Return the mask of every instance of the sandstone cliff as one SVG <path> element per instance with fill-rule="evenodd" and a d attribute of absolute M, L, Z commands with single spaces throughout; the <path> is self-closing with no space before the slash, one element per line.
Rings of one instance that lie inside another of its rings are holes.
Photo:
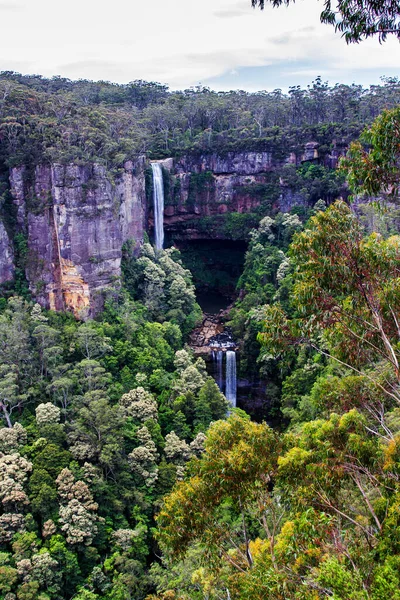
<path fill-rule="evenodd" d="M 304 162 L 321 164 L 329 168 L 335 168 L 339 158 L 346 150 L 345 146 L 335 143 L 329 154 L 321 155 L 318 143 L 311 141 L 305 145 L 302 153 L 298 155 L 292 153 L 285 158 L 277 160 L 271 151 L 259 152 L 229 152 L 222 155 L 216 154 L 193 155 L 159 161 L 171 177 L 166 190 L 165 217 L 164 222 L 166 231 L 176 240 L 183 240 L 199 238 L 206 236 L 223 239 L 225 234 L 222 228 L 212 227 L 206 232 L 195 224 L 203 217 L 215 217 L 217 221 L 225 213 L 255 213 L 269 193 L 271 200 L 270 209 L 288 213 L 293 206 L 306 205 L 307 201 L 304 195 L 289 188 L 283 181 L 280 185 L 273 182 L 273 172 L 287 164 L 299 165 Z"/>
<path fill-rule="evenodd" d="M 101 308 L 105 290 L 118 284 L 121 273 L 122 247 L 125 241 L 134 239 L 137 247 L 142 242 L 144 230 L 153 228 L 151 189 L 145 190 L 145 172 L 149 165 L 144 156 L 128 163 L 116 174 L 111 175 L 104 166 L 98 164 L 76 165 L 39 165 L 32 170 L 23 166 L 10 169 L 10 190 L 13 200 L 17 223 L 13 232 L 25 234 L 28 247 L 26 275 L 32 294 L 43 306 L 57 310 L 72 310 L 77 317 L 93 316 Z M 255 221 L 267 210 L 289 211 L 293 206 L 307 203 L 302 195 L 277 182 L 276 169 L 288 163 L 297 165 L 304 161 L 322 162 L 327 166 L 335 166 L 343 149 L 339 146 L 321 160 L 317 143 L 309 142 L 300 156 L 292 155 L 278 161 L 271 152 L 229 152 L 222 155 L 214 154 L 195 155 L 159 160 L 165 172 L 165 203 L 164 222 L 166 233 L 177 240 L 205 239 L 241 239 L 240 232 L 233 238 L 224 229 L 224 219 L 231 213 L 246 213 L 254 216 Z M 0 221 L 0 284 L 12 280 L 14 272 L 13 248 L 8 236 L 9 230 Z M 267 193 L 272 200 L 269 209 L 264 201 Z M 256 212 L 263 202 L 261 214 Z M 270 187 L 274 176 L 273 191 Z"/>
<path fill-rule="evenodd" d="M 174 160 L 160 161 L 165 170 L 172 175 L 166 200 L 164 224 L 165 230 L 177 240 L 186 239 L 204 238 L 204 232 L 195 225 L 203 217 L 215 217 L 221 219 L 220 215 L 228 213 L 252 213 L 260 206 L 266 187 L 270 184 L 272 172 L 279 166 L 296 160 L 295 156 L 279 163 L 274 161 L 270 152 L 246 152 L 234 153 L 230 152 L 222 156 L 215 154 L 195 156 L 187 156 Z M 286 191 L 283 187 L 275 196 L 275 204 L 282 202 L 286 209 L 293 200 L 297 205 L 305 202 L 301 197 L 286 198 Z M 224 238 L 223 229 L 214 228 L 206 234 L 215 238 Z"/>
<path fill-rule="evenodd" d="M 13 248 L 4 224 L 0 220 L 0 284 L 8 282 L 13 280 L 14 274 L 14 257 Z"/>
<path fill-rule="evenodd" d="M 119 282 L 123 242 L 133 238 L 138 245 L 142 240 L 145 222 L 144 157 L 132 162 L 127 162 L 120 173 L 112 178 L 104 166 L 96 164 L 82 166 L 68 165 L 37 166 L 33 172 L 29 172 L 25 167 L 13 168 L 10 174 L 11 191 L 17 211 L 18 229 L 26 234 L 29 248 L 26 274 L 32 294 L 43 306 L 57 310 L 72 310 L 76 316 L 81 317 L 96 313 L 103 303 L 103 291 Z"/>

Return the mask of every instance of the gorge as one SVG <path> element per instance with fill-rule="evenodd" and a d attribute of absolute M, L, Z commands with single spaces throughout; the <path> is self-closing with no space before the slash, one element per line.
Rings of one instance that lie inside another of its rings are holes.
<path fill-rule="evenodd" d="M 308 206 L 307 198 L 276 177 L 282 164 L 292 164 L 309 158 L 307 147 L 299 158 L 292 155 L 284 161 L 274 161 L 270 152 L 248 152 L 204 155 L 161 160 L 151 163 L 150 189 L 146 188 L 148 162 L 144 156 L 125 163 L 116 175 L 97 163 L 82 166 L 60 164 L 13 167 L 9 170 L 7 216 L 0 221 L 0 244 L 4 249 L 0 257 L 0 284 L 12 281 L 15 270 L 15 250 L 13 242 L 16 235 L 22 235 L 26 241 L 28 251 L 26 263 L 23 267 L 32 294 L 43 307 L 71 311 L 77 316 L 94 315 L 100 310 L 107 290 L 117 284 L 121 274 L 122 245 L 131 239 L 135 252 L 143 241 L 144 232 L 153 227 L 156 248 L 162 248 L 164 231 L 170 244 L 174 241 L 178 245 L 194 241 L 221 240 L 240 245 L 247 239 L 248 232 L 263 214 L 288 211 L 295 206 Z"/>
<path fill-rule="evenodd" d="M 386 202 L 387 181 L 399 192 L 400 82 L 393 79 L 367 90 L 355 85 L 328 86 L 319 78 L 304 90 L 295 86 L 288 92 L 215 92 L 202 87 L 174 92 L 159 84 L 138 81 L 123 85 L 0 73 L 0 432 L 0 598 L 6 600 L 306 600 L 400 600 L 399 528 L 400 416 L 399 402 L 400 209 Z M 334 168 L 363 128 L 388 106 L 361 140 L 352 145 L 340 169 Z M 362 200 L 381 194 L 384 211 Z"/>
<path fill-rule="evenodd" d="M 22 269 L 32 295 L 43 307 L 59 311 L 69 311 L 82 320 L 99 315 L 107 297 L 121 286 L 121 267 L 124 249 L 128 243 L 130 252 L 137 256 L 147 233 L 152 234 L 155 248 L 161 251 L 166 237 L 166 246 L 176 245 L 181 251 L 184 263 L 193 273 L 200 305 L 207 312 L 217 313 L 231 304 L 237 295 L 236 286 L 242 271 L 249 233 L 263 215 L 289 211 L 296 207 L 303 211 L 311 204 L 306 195 L 281 178 L 282 168 L 319 162 L 317 143 L 307 143 L 301 154 L 277 160 L 272 152 L 247 152 L 186 156 L 149 161 L 144 155 L 126 163 L 116 174 L 95 163 L 82 166 L 71 164 L 37 165 L 33 168 L 11 167 L 8 178 L 8 215 L 15 214 L 14 221 L 5 216 L 0 224 L 0 243 L 5 251 L 0 254 L 0 275 L 2 284 L 10 286 L 16 271 Z M 237 375 L 235 350 L 230 349 L 223 355 L 217 351 L 219 370 L 217 380 L 232 405 L 236 404 Z M 250 412 L 259 402 L 265 386 L 252 376 L 249 381 L 242 370 L 240 382 L 241 400 Z M 27 250 L 22 264 L 15 247 L 15 239 L 23 239 Z M 336 155 L 328 161 L 338 160 Z"/>

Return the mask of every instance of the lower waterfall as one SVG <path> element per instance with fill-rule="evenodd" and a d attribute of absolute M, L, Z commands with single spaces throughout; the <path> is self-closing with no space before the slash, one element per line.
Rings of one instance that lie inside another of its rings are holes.
<path fill-rule="evenodd" d="M 225 396 L 232 406 L 236 406 L 237 377 L 236 376 L 236 355 L 235 351 L 228 350 L 226 353 L 226 387 Z"/>
<path fill-rule="evenodd" d="M 216 362 L 217 370 L 216 368 L 217 378 L 217 383 L 219 387 L 220 391 L 223 391 L 223 352 L 221 351 L 217 351 L 215 352 L 216 356 Z"/>

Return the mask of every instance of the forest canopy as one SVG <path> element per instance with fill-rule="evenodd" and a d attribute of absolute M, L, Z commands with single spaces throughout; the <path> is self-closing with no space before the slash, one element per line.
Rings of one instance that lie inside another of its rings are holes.
<path fill-rule="evenodd" d="M 373 85 L 367 89 L 360 85 L 329 84 L 318 77 L 308 87 L 292 86 L 286 94 L 280 89 L 250 93 L 243 91 L 216 92 L 200 86 L 182 91 L 169 91 L 167 87 L 157 83 L 138 80 L 124 85 L 84 80 L 74 81 L 59 77 L 47 79 L 37 75 L 26 76 L 13 72 L 1 72 L 0 77 L 0 162 L 8 167 L 23 164 L 96 161 L 113 169 L 121 167 L 125 160 L 144 153 L 152 159 L 191 153 L 270 150 L 280 161 L 292 152 L 299 153 L 304 150 L 304 144 L 312 140 L 319 143 L 321 152 L 326 154 L 335 142 L 344 147 L 357 138 L 365 125 L 372 122 L 383 110 L 395 107 L 400 101 L 400 84 L 396 78 L 385 78 L 380 85 Z"/>
<path fill-rule="evenodd" d="M 398 522 L 399 371 L 398 366 L 399 265 L 399 234 L 386 238 L 376 233 L 366 235 L 358 220 L 345 203 L 338 202 L 312 216 L 303 231 L 296 232 L 288 250 L 288 263 L 276 285 L 290 291 L 283 304 L 277 293 L 259 312 L 261 358 L 269 362 L 277 360 L 283 374 L 282 411 L 293 423 L 281 434 L 264 423 L 258 425 L 241 414 L 234 414 L 227 420 L 212 424 L 206 437 L 204 454 L 189 463 L 186 480 L 176 483 L 158 515 L 159 535 L 166 568 L 183 569 L 184 565 L 193 564 L 192 582 L 171 585 L 172 598 L 194 598 L 197 583 L 215 599 L 229 593 L 230 599 L 313 599 L 331 597 L 341 600 L 399 598 L 400 568 L 397 536 Z M 258 244 L 262 234 L 271 236 L 274 224 L 266 218 L 259 225 Z M 160 586 L 161 598 L 168 598 L 167 587 Z M 205 553 L 205 561 L 198 561 L 199 548 Z"/>
<path fill-rule="evenodd" d="M 240 91 L 219 93 L 201 87 L 174 93 L 154 82 L 136 81 L 126 85 L 13 74 L 0 75 L 0 191 L 2 212 L 17 229 L 7 182 L 9 168 L 21 164 L 101 162 L 113 176 L 128 158 L 145 152 L 148 158 L 249 150 L 270 150 L 282 163 L 264 184 L 248 181 L 246 191 L 262 198 L 254 214 L 233 213 L 226 235 L 233 244 L 246 224 L 247 247 L 228 324 L 239 349 L 238 376 L 257 383 L 261 398 L 253 419 L 241 409 L 232 409 L 201 358 L 186 343 L 201 317 L 192 276 L 176 247 L 156 251 L 146 238 L 138 245 L 131 239 L 122 248 L 121 283 L 104 292 L 104 311 L 85 323 L 68 314 L 46 310 L 33 300 L 23 271 L 29 247 L 23 232 L 15 233 L 16 279 L 2 290 L 0 303 L 0 597 L 6 600 L 227 600 L 323 600 L 400 600 L 400 394 L 400 344 L 399 210 L 393 203 L 398 184 L 400 82 L 389 78 L 379 86 L 329 85 L 318 78 L 308 86 L 252 94 Z M 289 152 L 302 153 L 310 138 L 319 145 L 319 156 L 298 164 L 284 164 Z M 301 192 L 305 202 L 280 209 L 277 201 L 282 185 Z M 343 152 L 351 145 L 339 171 L 326 166 L 323 159 L 334 150 Z M 380 212 L 360 196 L 382 195 Z M 355 207 L 344 201 L 349 185 L 357 198 Z"/>

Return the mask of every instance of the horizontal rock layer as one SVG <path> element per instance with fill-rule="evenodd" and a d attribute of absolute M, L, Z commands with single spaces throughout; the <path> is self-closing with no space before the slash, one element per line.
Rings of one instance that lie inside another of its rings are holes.
<path fill-rule="evenodd" d="M 271 152 L 228 152 L 222 156 L 217 154 L 209 154 L 197 156 L 189 156 L 183 157 L 174 161 L 174 169 L 177 174 L 194 173 L 199 173 L 207 171 L 211 171 L 216 175 L 228 174 L 243 175 L 252 175 L 264 172 L 270 170 L 274 165 Z"/>

